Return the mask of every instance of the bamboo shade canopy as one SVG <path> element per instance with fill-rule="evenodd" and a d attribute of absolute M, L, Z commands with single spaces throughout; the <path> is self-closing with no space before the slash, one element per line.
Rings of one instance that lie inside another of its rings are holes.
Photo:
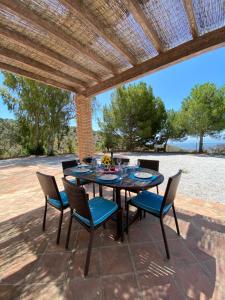
<path fill-rule="evenodd" d="M 187 58 L 219 46 L 223 46 L 225 42 L 225 0 L 75 0 L 0 0 L 0 69 L 18 74 L 89 97 L 145 74 L 150 73 Z"/>

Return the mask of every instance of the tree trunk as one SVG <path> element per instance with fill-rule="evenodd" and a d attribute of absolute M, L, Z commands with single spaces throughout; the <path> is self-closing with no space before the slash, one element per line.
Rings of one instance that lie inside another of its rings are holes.
<path fill-rule="evenodd" d="M 203 153 L 203 142 L 204 134 L 200 134 L 199 145 L 199 153 Z"/>
<path fill-rule="evenodd" d="M 55 135 L 53 134 L 52 133 L 49 137 L 47 149 L 47 155 L 50 156 L 54 154 L 54 145 Z"/>
<path fill-rule="evenodd" d="M 35 128 L 35 139 L 34 141 L 35 145 L 35 149 L 38 149 L 40 145 L 40 127 L 39 129 L 40 124 L 39 117 L 36 113 L 35 120 L 35 126 L 34 124 Z"/>
<path fill-rule="evenodd" d="M 167 150 L 167 146 L 168 140 L 166 140 L 164 144 L 164 152 L 168 151 Z"/>
<path fill-rule="evenodd" d="M 60 136 L 58 133 L 57 138 L 57 148 L 58 152 L 60 149 L 62 138 L 63 138 L 61 134 Z"/>

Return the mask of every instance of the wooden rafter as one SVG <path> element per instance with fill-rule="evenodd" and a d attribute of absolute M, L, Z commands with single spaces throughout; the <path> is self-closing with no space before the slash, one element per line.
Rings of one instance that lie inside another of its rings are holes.
<path fill-rule="evenodd" d="M 20 68 L 4 63 L 0 62 L 0 69 L 4 70 L 5 71 L 13 73 L 32 79 L 39 81 L 45 84 L 60 88 L 66 90 L 71 91 L 77 93 L 79 92 L 79 89 L 75 89 L 74 87 L 66 85 L 62 83 L 56 81 L 49 78 L 44 77 L 36 74 L 32 72 L 24 70 Z"/>
<path fill-rule="evenodd" d="M 197 24 L 196 22 L 195 15 L 194 13 L 192 0 L 183 0 L 184 6 L 184 7 L 188 20 L 192 35 L 193 38 L 195 38 L 199 35 L 198 30 Z"/>
<path fill-rule="evenodd" d="M 69 45 L 73 48 L 94 61 L 100 65 L 104 67 L 112 73 L 116 73 L 116 71 L 113 66 L 113 65 L 108 62 L 101 57 L 95 54 L 91 49 L 87 47 L 82 45 L 72 37 L 55 25 L 45 20 L 23 5 L 17 0 L 10 1 L 6 0 L 0 0 L 0 8 L 12 11 L 16 15 L 26 20 L 30 23 L 55 36 L 56 38 Z"/>
<path fill-rule="evenodd" d="M 151 73 L 183 60 L 194 56 L 217 47 L 225 45 L 225 27 L 215 30 L 202 36 L 200 36 L 194 39 L 176 47 L 165 52 L 151 59 L 125 71 L 110 79 L 106 80 L 99 84 L 89 88 L 85 91 L 84 95 L 87 97 L 93 96 L 99 93 L 117 86 L 121 84 L 135 79 L 145 74 Z"/>
<path fill-rule="evenodd" d="M 129 0 L 128 3 L 128 9 L 134 17 L 141 27 L 146 35 L 149 39 L 155 48 L 158 52 L 159 53 L 163 52 L 163 46 L 156 32 L 151 24 L 145 15 L 139 4 L 137 0 Z"/>
<path fill-rule="evenodd" d="M 1 36 L 15 43 L 38 53 L 42 56 L 45 56 L 63 64 L 67 67 L 70 67 L 91 78 L 98 82 L 100 79 L 96 74 L 84 68 L 76 63 L 72 60 L 67 58 L 52 50 L 46 47 L 41 45 L 42 44 L 34 43 L 33 41 L 19 33 L 17 33 L 6 28 L 2 26 L 0 28 L 0 36 Z"/>
<path fill-rule="evenodd" d="M 42 63 L 24 55 L 12 50 L 1 47 L 0 48 L 0 56 L 5 56 L 3 57 L 9 58 L 15 60 L 19 62 L 35 68 L 41 71 L 43 71 L 48 73 L 51 75 L 52 74 L 62 79 L 70 81 L 70 82 L 80 86 L 84 88 L 86 84 L 86 83 L 69 75 L 62 72 L 49 66 Z"/>
<path fill-rule="evenodd" d="M 92 79 L 93 79 L 98 82 L 100 79 L 98 75 L 87 69 L 81 66 L 72 60 L 63 56 L 56 52 L 46 47 L 31 40 L 27 37 L 17 32 L 10 30 L 3 26 L 1 26 L 0 29 L 0 36 L 6 38 L 14 43 L 16 43 L 22 46 L 37 52 L 41 55 L 45 56 L 54 60 L 61 63 L 67 67 L 70 67 L 76 70 Z"/>
<path fill-rule="evenodd" d="M 61 2 L 73 12 L 86 20 L 84 21 L 89 24 L 95 31 L 97 34 L 101 36 L 109 43 L 120 52 L 120 54 L 128 60 L 131 65 L 136 65 L 137 61 L 135 57 L 130 53 L 119 39 L 113 33 L 113 35 L 108 33 L 105 29 L 103 25 L 97 19 L 93 17 L 81 3 L 80 1 L 66 0 L 61 0 Z"/>

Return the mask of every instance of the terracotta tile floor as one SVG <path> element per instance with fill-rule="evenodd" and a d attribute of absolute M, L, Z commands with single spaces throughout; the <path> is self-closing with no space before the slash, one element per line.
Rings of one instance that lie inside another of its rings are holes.
<path fill-rule="evenodd" d="M 58 219 L 57 210 L 49 209 L 47 219 L 47 229 L 44 234 L 41 230 L 44 200 L 34 172 L 38 170 L 55 175 L 60 187 L 62 174 L 59 162 L 64 158 L 46 158 L 17 161 L 11 160 L 1 167 L 0 206 L 0 299 L 111 299 L 218 299 L 225 299 L 224 285 L 225 267 L 225 205 L 184 197 L 178 194 L 176 201 L 177 212 L 181 233 L 180 237 L 176 236 L 174 220 L 170 214 L 165 219 L 166 228 L 171 256 L 169 262 L 165 257 L 165 252 L 158 220 L 149 215 L 144 219 L 133 224 L 130 230 L 129 236 L 125 236 L 124 243 L 114 241 L 115 225 L 112 221 L 107 224 L 106 229 L 100 228 L 96 233 L 88 278 L 83 279 L 83 269 L 87 247 L 88 237 L 87 233 L 74 222 L 69 251 L 64 250 L 65 239 L 68 223 L 68 213 L 66 213 L 63 223 L 60 245 L 55 244 Z M 103 195 L 111 197 L 111 191 L 105 191 Z"/>

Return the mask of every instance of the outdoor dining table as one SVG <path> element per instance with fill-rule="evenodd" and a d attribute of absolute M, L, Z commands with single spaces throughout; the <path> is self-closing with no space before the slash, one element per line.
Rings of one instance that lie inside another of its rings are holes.
<path fill-rule="evenodd" d="M 95 183 L 99 185 L 99 196 L 103 197 L 103 191 L 102 186 L 110 187 L 115 189 L 116 198 L 115 199 L 119 208 L 121 208 L 121 190 L 128 190 L 132 189 L 133 192 L 138 192 L 152 188 L 157 186 L 164 181 L 164 176 L 160 173 L 150 169 L 125 166 L 121 167 L 120 169 L 116 168 L 114 172 L 110 172 L 113 174 L 119 177 L 115 180 L 103 180 L 99 178 L 105 173 L 109 173 L 109 171 L 104 171 L 103 167 L 99 166 L 95 167 L 89 166 L 84 166 L 89 170 L 86 172 L 76 172 L 79 167 L 69 168 L 63 171 L 66 176 L 72 176 L 76 178 L 78 184 L 80 184 L 82 179 Z M 135 173 L 137 172 L 142 172 L 149 173 L 150 177 L 145 179 L 136 178 Z M 117 238 L 119 238 L 122 233 L 117 231 Z"/>

